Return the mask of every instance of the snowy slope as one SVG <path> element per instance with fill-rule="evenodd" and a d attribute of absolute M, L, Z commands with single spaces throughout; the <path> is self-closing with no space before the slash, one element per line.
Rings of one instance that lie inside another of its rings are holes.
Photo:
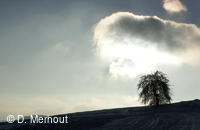
<path fill-rule="evenodd" d="M 134 107 L 102 110 L 86 112 L 83 112 L 68 114 L 68 124 L 33 124 L 13 125 L 15 128 L 12 129 L 20 129 L 24 130 L 33 129 L 39 129 L 43 130 L 45 129 L 52 130 L 50 129 L 59 130 L 200 130 L 200 100 L 195 100 L 191 101 L 188 101 L 166 105 L 161 106 L 157 108 L 153 107 Z M 5 123 L 4 124 L 0 123 L 0 128 L 4 128 L 1 126 L 9 125 Z M 66 115 L 57 115 L 59 117 Z"/>

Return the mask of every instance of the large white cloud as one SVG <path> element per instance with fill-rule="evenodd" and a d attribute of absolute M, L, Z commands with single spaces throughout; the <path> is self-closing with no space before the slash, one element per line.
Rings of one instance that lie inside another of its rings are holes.
<path fill-rule="evenodd" d="M 163 7 L 167 12 L 172 13 L 179 13 L 183 11 L 187 11 L 187 10 L 186 6 L 182 3 L 181 2 L 180 0 L 163 0 Z"/>
<path fill-rule="evenodd" d="M 130 77 L 134 77 L 142 73 L 145 73 L 156 69 L 156 66 L 164 64 L 165 65 L 180 65 L 186 63 L 194 65 L 199 63 L 200 58 L 199 48 L 200 50 L 200 29 L 196 25 L 192 24 L 179 23 L 172 21 L 162 19 L 156 16 L 146 16 L 136 15 L 132 13 L 126 12 L 118 12 L 104 18 L 99 21 L 95 28 L 94 33 L 94 41 L 100 56 L 104 59 L 108 60 L 110 64 L 109 67 L 109 71 L 113 76 L 126 75 Z"/>

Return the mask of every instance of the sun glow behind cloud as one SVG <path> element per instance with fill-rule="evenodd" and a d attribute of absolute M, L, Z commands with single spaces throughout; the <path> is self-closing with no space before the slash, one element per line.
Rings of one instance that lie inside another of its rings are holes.
<path fill-rule="evenodd" d="M 107 61 L 109 68 L 109 73 L 114 77 L 123 76 L 127 76 L 133 78 L 141 74 L 150 72 L 163 66 L 163 65 L 168 66 L 170 65 L 177 66 L 185 64 L 194 65 L 200 65 L 200 54 L 198 50 L 200 49 L 200 30 L 197 26 L 193 24 L 179 23 L 174 21 L 166 20 L 160 18 L 156 16 L 148 16 L 136 15 L 132 13 L 128 12 L 116 12 L 111 15 L 104 18 L 99 21 L 94 30 L 94 42 L 101 58 Z"/>
<path fill-rule="evenodd" d="M 164 52 L 160 51 L 155 47 L 157 46 L 141 46 L 143 45 L 150 44 L 146 41 L 139 39 L 134 39 L 134 45 L 132 40 L 128 38 L 127 38 L 122 42 L 118 42 L 110 39 L 106 39 L 102 42 L 105 42 L 99 51 L 99 55 L 104 59 L 110 62 L 109 69 L 109 73 L 114 77 L 123 76 L 127 76 L 131 78 L 133 78 L 143 73 L 147 73 L 152 71 L 155 70 L 158 65 L 164 64 L 168 64 L 177 65 L 181 64 L 181 60 L 179 58 Z"/>

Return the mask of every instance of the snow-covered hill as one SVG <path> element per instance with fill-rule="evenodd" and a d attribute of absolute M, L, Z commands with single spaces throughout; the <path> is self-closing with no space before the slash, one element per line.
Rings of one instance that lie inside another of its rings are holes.
<path fill-rule="evenodd" d="M 6 126 L 10 126 L 7 128 L 13 129 L 28 130 L 31 129 L 52 130 L 50 129 L 57 130 L 200 130 L 200 100 L 196 99 L 197 100 L 187 101 L 181 102 L 168 105 L 164 105 L 157 108 L 155 107 L 136 107 L 122 108 L 102 110 L 85 112 L 81 112 L 69 114 L 67 114 L 68 118 L 68 124 L 20 124 L 22 125 L 16 124 L 12 124 L 12 128 L 10 124 L 4 123 L 0 123 L 0 129 Z M 56 117 L 62 117 L 66 115 L 56 115 Z"/>

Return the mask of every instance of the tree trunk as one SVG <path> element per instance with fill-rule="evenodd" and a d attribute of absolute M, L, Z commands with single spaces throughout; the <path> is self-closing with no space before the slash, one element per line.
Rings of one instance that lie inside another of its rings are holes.
<path fill-rule="evenodd" d="M 159 104 L 158 94 L 155 95 L 156 99 L 156 105 L 158 108 Z"/>
<path fill-rule="evenodd" d="M 158 107 L 159 105 L 159 100 L 158 95 L 156 89 L 154 89 L 154 94 L 156 101 L 156 102 L 155 106 Z"/>

